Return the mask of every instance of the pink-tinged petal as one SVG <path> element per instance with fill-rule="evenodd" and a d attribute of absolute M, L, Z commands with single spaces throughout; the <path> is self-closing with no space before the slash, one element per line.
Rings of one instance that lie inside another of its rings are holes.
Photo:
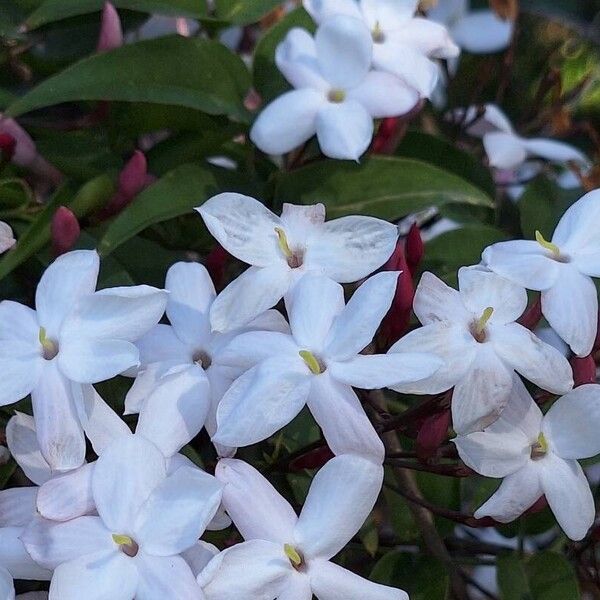
<path fill-rule="evenodd" d="M 451 34 L 455 42 L 466 51 L 475 54 L 485 54 L 498 52 L 508 47 L 513 31 L 514 25 L 513 21 L 500 19 L 492 10 L 479 10 L 470 12 L 461 18 L 451 30 Z"/>
<path fill-rule="evenodd" d="M 234 280 L 221 292 L 212 305 L 210 315 L 212 329 L 221 332 L 229 331 L 246 325 L 264 311 L 274 306 L 284 295 L 288 290 L 292 281 L 292 272 L 286 262 L 278 262 L 265 268 L 251 267 Z"/>
<path fill-rule="evenodd" d="M 179 339 L 190 345 L 197 345 L 202 343 L 210 336 L 209 309 L 216 296 L 214 285 L 205 267 L 197 263 L 178 262 L 169 268 L 167 273 L 165 287 L 169 292 L 166 313 Z"/>
<path fill-rule="evenodd" d="M 357 18 L 362 18 L 362 14 L 358 4 L 355 0 L 303 0 L 303 6 L 305 9 L 318 24 L 333 16 L 341 14 Z"/>
<path fill-rule="evenodd" d="M 542 430 L 549 441 L 553 452 L 564 459 L 580 459 L 587 458 L 600 454 L 600 437 L 598 433 L 600 426 L 600 385 L 594 384 L 588 384 L 576 388 L 555 402 L 545 416 L 543 421 Z"/>
<path fill-rule="evenodd" d="M 170 361 L 177 362 L 181 364 L 187 362 L 191 359 L 189 346 L 183 343 L 176 334 L 174 328 L 168 325 L 162 324 L 158 324 L 136 342 L 139 352 L 139 359 L 143 368 L 154 363 L 160 363 Z"/>
<path fill-rule="evenodd" d="M 329 559 L 338 553 L 360 529 L 374 506 L 380 491 L 383 479 L 383 467 L 366 458 L 349 454 L 332 458 L 314 477 L 307 497 L 295 529 L 295 541 L 303 555 L 311 559 L 318 558 Z"/>
<path fill-rule="evenodd" d="M 188 563 L 194 577 L 197 577 L 204 569 L 208 564 L 220 551 L 217 547 L 212 544 L 199 540 L 191 547 L 181 553 L 181 557 Z"/>
<path fill-rule="evenodd" d="M 376 600 L 408 600 L 408 595 L 402 590 L 374 583 L 340 566 L 326 560 L 318 560 L 310 567 L 310 577 L 312 589 L 320 600 Z"/>
<path fill-rule="evenodd" d="M 573 259 L 576 263 L 579 254 L 585 255 L 589 253 L 596 253 L 600 251 L 600 235 L 594 223 L 600 216 L 600 193 L 597 189 L 588 193 L 568 208 L 561 218 L 552 237 L 552 241 L 567 254 L 574 253 Z"/>
<path fill-rule="evenodd" d="M 109 2 L 105 2 L 102 14 L 101 27 L 97 47 L 97 52 L 103 52 L 115 49 L 123 45 L 123 33 L 120 19 L 118 13 L 113 5 Z"/>
<path fill-rule="evenodd" d="M 322 269 L 324 274 L 341 283 L 355 282 L 369 275 L 383 265 L 393 253 L 398 236 L 398 231 L 396 226 L 383 220 L 366 216 L 348 216 L 326 222 L 321 233 L 310 241 L 305 258 L 307 266 Z"/>
<path fill-rule="evenodd" d="M 545 457 L 539 461 L 541 485 L 549 505 L 559 524 L 569 538 L 576 541 L 583 539 L 594 522 L 595 514 L 595 508 L 594 499 L 587 480 L 579 463 L 574 460 L 564 460 L 550 452 Z"/>
<path fill-rule="evenodd" d="M 541 300 L 542 306 L 542 312 L 550 325 L 569 346 L 577 356 L 587 356 L 591 352 L 596 335 L 598 324 L 598 298 L 596 288 L 592 280 L 587 276 L 582 274 L 570 265 L 561 265 L 559 278 L 554 286 L 542 292 Z"/>
<path fill-rule="evenodd" d="M 135 596 L 136 600 L 155 600 L 159 598 L 169 598 L 169 600 L 188 600 L 193 598 L 200 599 L 204 596 L 194 576 L 190 567 L 181 556 L 153 556 L 143 552 L 136 564 L 139 575 L 138 587 Z"/>
<path fill-rule="evenodd" d="M 307 404 L 313 416 L 321 428 L 328 445 L 332 452 L 337 455 L 350 454 L 356 454 L 372 458 L 373 461 L 381 463 L 384 457 L 384 448 L 382 442 L 365 412 L 357 396 L 350 386 L 342 384 L 336 381 L 326 373 L 312 380 L 311 390 Z"/>
<path fill-rule="evenodd" d="M 474 514 L 475 518 L 480 518 L 488 516 L 502 523 L 507 523 L 516 519 L 535 503 L 544 493 L 540 480 L 540 471 L 534 461 L 529 461 L 524 468 L 506 477 L 498 489 Z"/>
<path fill-rule="evenodd" d="M 107 448 L 96 462 L 92 480 L 92 490 L 98 512 L 105 524 L 114 532 L 128 532 L 141 508 L 156 486 L 166 478 L 165 458 L 157 447 L 140 436 L 133 435 L 116 440 Z"/>
<path fill-rule="evenodd" d="M 367 150 L 373 135 L 373 120 L 365 108 L 358 102 L 352 99 L 348 99 L 340 103 L 330 102 L 322 106 L 318 112 L 316 120 L 316 133 L 322 152 L 327 156 L 334 159 L 358 161 L 361 155 Z"/>
<path fill-rule="evenodd" d="M 414 311 L 420 322 L 425 325 L 441 321 L 448 321 L 452 323 L 460 323 L 469 324 L 473 316 L 466 310 L 461 296 L 458 291 L 450 287 L 432 273 L 424 272 L 415 292 L 414 305 Z"/>
<path fill-rule="evenodd" d="M 30 522 L 36 514 L 36 499 L 38 488 L 34 487 L 22 487 L 0 490 L 0 527 L 13 526 L 23 526 Z"/>
<path fill-rule="evenodd" d="M 245 540 L 262 539 L 282 544 L 289 543 L 293 540 L 293 531 L 298 519 L 290 504 L 281 496 L 268 480 L 253 467 L 247 463 L 236 459 L 220 459 L 216 469 L 216 477 L 224 485 L 223 492 L 223 505 Z"/>
<path fill-rule="evenodd" d="M 23 527 L 2 527 L 0 530 L 0 564 L 10 572 L 13 577 L 17 579 L 36 580 L 50 580 L 52 573 L 36 562 L 34 560 L 26 549 L 21 538 L 25 535 Z"/>
<path fill-rule="evenodd" d="M 34 484 L 41 485 L 52 477 L 52 472 L 48 464 L 41 454 L 33 417 L 17 411 L 14 416 L 10 419 L 6 427 L 6 434 L 7 442 L 10 452 L 26 475 Z"/>

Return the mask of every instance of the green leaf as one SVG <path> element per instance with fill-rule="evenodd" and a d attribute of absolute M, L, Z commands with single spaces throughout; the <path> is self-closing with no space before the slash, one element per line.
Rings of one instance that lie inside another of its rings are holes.
<path fill-rule="evenodd" d="M 238 25 L 244 25 L 256 22 L 276 7 L 283 3 L 284 0 L 216 0 L 215 5 L 215 15 L 218 19 Z"/>
<path fill-rule="evenodd" d="M 185 164 L 171 171 L 155 183 L 140 193 L 109 225 L 99 245 L 99 252 L 105 256 L 109 254 L 122 244 L 151 225 L 189 213 L 210 197 L 224 190 L 251 193 L 256 194 L 257 190 L 246 179 L 236 172 L 201 164 Z M 198 231 L 202 231 L 202 222 L 198 216 Z"/>
<path fill-rule="evenodd" d="M 250 83 L 249 73 L 241 59 L 222 45 L 209 40 L 170 36 L 127 45 L 109 52 L 91 56 L 80 61 L 52 77 L 48 78 L 8 108 L 6 114 L 13 117 L 44 107 L 70 101 L 91 100 L 146 102 L 182 106 L 213 114 L 227 114 L 242 119 L 247 118 L 247 112 L 243 105 L 243 100 Z"/>
<path fill-rule="evenodd" d="M 291 88 L 289 84 L 280 72 L 275 63 L 275 51 L 277 46 L 283 39 L 289 30 L 295 27 L 305 28 L 312 32 L 316 27 L 308 13 L 303 8 L 298 8 L 287 15 L 267 32 L 260 40 L 255 48 L 253 68 L 254 86 L 266 103 Z"/>
<path fill-rule="evenodd" d="M 393 220 L 430 206 L 440 206 L 449 203 L 458 203 L 485 206 L 492 206 L 492 199 L 481 190 L 458 176 L 426 163 L 417 160 L 394 157 L 370 157 L 360 164 L 330 160 L 322 161 L 279 176 L 276 182 L 275 196 L 278 203 L 314 204 L 320 202 L 326 205 L 329 218 L 353 214 L 370 215 L 389 220 Z"/>
<path fill-rule="evenodd" d="M 26 27 L 31 30 L 50 23 L 74 16 L 100 11 L 104 4 L 104 0 L 45 0 L 34 12 L 30 14 L 25 23 Z M 134 10 L 142 12 L 192 18 L 201 18 L 206 16 L 206 4 L 204 0 L 112 0 L 113 4 L 118 8 Z"/>
<path fill-rule="evenodd" d="M 497 560 L 497 581 L 499 589 L 501 593 L 502 600 L 532 600 L 532 598 L 524 563 L 522 558 L 517 554 L 501 554 Z"/>
<path fill-rule="evenodd" d="M 527 569 L 533 600 L 579 600 L 581 596 L 575 571 L 573 567 L 564 556 L 555 552 L 543 551 L 532 556 L 527 565 Z"/>

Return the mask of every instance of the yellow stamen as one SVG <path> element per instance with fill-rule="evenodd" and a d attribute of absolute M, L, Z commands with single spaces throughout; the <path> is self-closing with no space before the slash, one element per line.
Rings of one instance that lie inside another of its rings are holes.
<path fill-rule="evenodd" d="M 40 343 L 43 347 L 47 347 L 49 340 L 48 340 L 46 331 L 44 327 L 40 327 L 38 337 Z"/>
<path fill-rule="evenodd" d="M 134 542 L 129 536 L 120 534 L 114 534 L 113 533 L 112 538 L 115 543 L 120 546 L 131 546 L 135 543 Z"/>
<path fill-rule="evenodd" d="M 328 97 L 329 101 L 335 103 L 341 103 L 345 100 L 346 96 L 346 94 L 344 90 L 336 89 L 334 89 L 329 92 Z"/>
<path fill-rule="evenodd" d="M 292 257 L 292 252 L 289 246 L 286 235 L 283 229 L 279 227 L 275 227 L 275 231 L 278 237 L 279 246 L 283 254 L 288 258 Z"/>
<path fill-rule="evenodd" d="M 481 334 L 484 330 L 494 311 L 493 307 L 487 307 L 483 312 L 481 317 L 478 320 L 475 325 L 475 330 L 477 334 Z"/>
<path fill-rule="evenodd" d="M 320 364 L 316 358 L 311 352 L 306 350 L 301 350 L 303 351 L 299 351 L 299 354 L 303 359 L 309 368 L 312 373 L 316 375 L 321 374 L 322 370 Z"/>
<path fill-rule="evenodd" d="M 302 563 L 302 558 L 295 548 L 289 544 L 284 544 L 284 551 L 286 555 L 292 563 L 294 567 L 299 567 Z"/>
<path fill-rule="evenodd" d="M 545 239 L 539 230 L 536 230 L 535 235 L 536 240 L 542 247 L 551 252 L 556 256 L 560 256 L 560 250 L 557 245 L 553 244 L 553 243 L 546 240 Z"/>
<path fill-rule="evenodd" d="M 548 444 L 546 439 L 543 433 L 541 431 L 540 433 L 537 440 L 537 445 L 539 446 L 539 450 L 543 452 L 544 454 L 547 453 L 548 449 Z"/>
<path fill-rule="evenodd" d="M 385 39 L 385 35 L 380 25 L 379 21 L 377 21 L 371 33 L 372 33 L 372 38 L 375 43 L 382 43 Z"/>
<path fill-rule="evenodd" d="M 535 443 L 531 447 L 531 458 L 535 460 L 543 457 L 547 454 L 548 450 L 548 444 L 546 439 L 543 433 L 540 433 Z"/>
<path fill-rule="evenodd" d="M 58 352 L 58 347 L 56 343 L 51 339 L 47 337 L 47 333 L 44 327 L 40 327 L 39 331 L 38 336 L 39 341 L 43 349 L 43 355 L 45 359 L 50 360 L 56 356 Z"/>

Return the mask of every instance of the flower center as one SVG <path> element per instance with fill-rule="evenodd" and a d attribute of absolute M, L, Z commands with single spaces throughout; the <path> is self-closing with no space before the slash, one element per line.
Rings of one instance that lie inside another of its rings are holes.
<path fill-rule="evenodd" d="M 203 369 L 206 370 L 211 366 L 212 362 L 212 357 L 204 350 L 201 349 L 196 351 L 193 355 L 192 359 L 194 363 L 195 363 Z"/>
<path fill-rule="evenodd" d="M 483 312 L 481 316 L 475 321 L 473 323 L 471 327 L 471 332 L 474 338 L 477 342 L 482 343 L 486 340 L 486 326 L 492 315 L 494 311 L 493 307 L 487 307 Z"/>
<path fill-rule="evenodd" d="M 546 439 L 543 433 L 540 433 L 535 443 L 531 445 L 531 450 L 530 455 L 532 460 L 538 460 L 542 458 L 547 454 L 548 450 L 548 444 Z"/>
<path fill-rule="evenodd" d="M 326 369 L 326 365 L 311 352 L 307 350 L 300 350 L 299 354 L 313 374 L 318 375 L 324 372 Z"/>
<path fill-rule="evenodd" d="M 299 551 L 294 547 L 290 544 L 284 544 L 284 551 L 294 569 L 299 570 L 303 567 L 304 563 L 303 557 Z"/>
<path fill-rule="evenodd" d="M 333 103 L 341 103 L 345 100 L 346 96 L 346 92 L 344 90 L 338 89 L 333 89 L 329 91 L 328 96 L 328 100 Z"/>
<path fill-rule="evenodd" d="M 275 231 L 278 237 L 278 241 L 281 252 L 286 257 L 288 265 L 292 268 L 297 268 L 303 265 L 304 251 L 302 250 L 292 250 L 289 245 L 285 232 L 281 227 L 276 227 Z"/>
<path fill-rule="evenodd" d="M 535 235 L 536 240 L 543 248 L 547 250 L 552 254 L 552 258 L 557 261 L 562 262 L 569 262 L 569 258 L 566 256 L 561 254 L 560 248 L 555 244 L 546 240 L 543 236 L 540 231 L 536 230 Z"/>
<path fill-rule="evenodd" d="M 46 331 L 44 327 L 40 327 L 38 338 L 40 343 L 42 347 L 42 355 L 44 359 L 49 360 L 54 359 L 57 355 L 59 350 L 58 343 L 47 336 Z"/>
<path fill-rule="evenodd" d="M 125 554 L 130 557 L 134 557 L 138 554 L 139 548 L 138 544 L 130 537 L 126 535 L 120 534 L 113 534 L 112 537 L 114 542 L 119 546 L 121 551 Z"/>
<path fill-rule="evenodd" d="M 380 25 L 379 21 L 377 21 L 371 33 L 373 42 L 379 44 L 384 43 L 386 38 L 384 33 Z"/>

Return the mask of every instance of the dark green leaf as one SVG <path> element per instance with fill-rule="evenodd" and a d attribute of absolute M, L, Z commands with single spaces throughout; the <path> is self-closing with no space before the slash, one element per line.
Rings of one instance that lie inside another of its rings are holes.
<path fill-rule="evenodd" d="M 529 578 L 529 583 L 533 600 L 579 600 L 581 596 L 575 571 L 573 567 L 564 556 L 555 552 L 543 551 L 533 556 L 528 562 L 526 567 Z"/>
<path fill-rule="evenodd" d="M 255 22 L 259 20 L 270 11 L 282 4 L 284 0 L 216 0 L 215 5 L 215 15 L 218 19 L 239 25 L 243 25 Z"/>
<path fill-rule="evenodd" d="M 499 589 L 501 593 L 502 600 L 532 600 L 531 594 L 523 560 L 518 554 L 501 554 L 497 560 L 497 581 Z"/>

